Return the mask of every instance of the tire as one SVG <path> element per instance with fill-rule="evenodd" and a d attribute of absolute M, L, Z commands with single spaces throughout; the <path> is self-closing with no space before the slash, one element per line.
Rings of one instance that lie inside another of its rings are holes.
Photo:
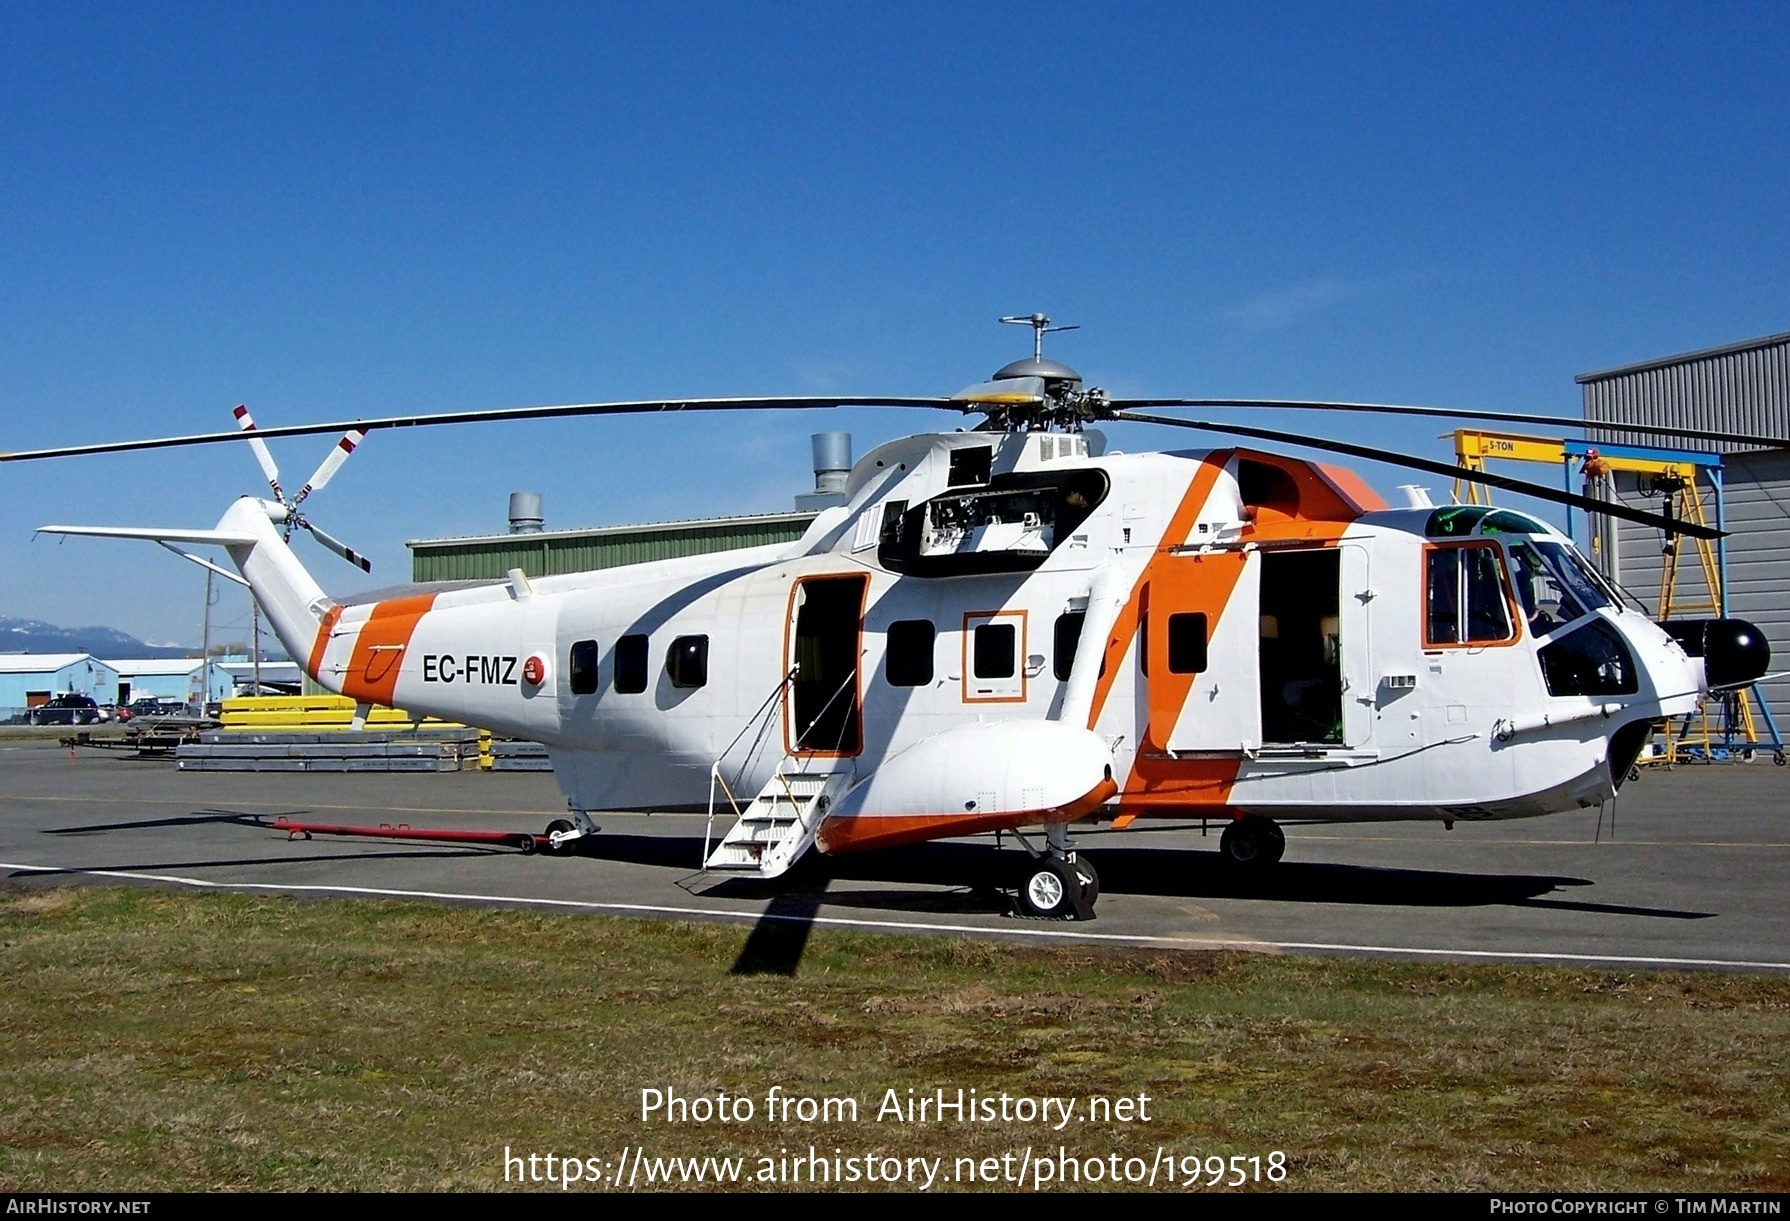
<path fill-rule="evenodd" d="M 1067 919 L 1075 912 L 1082 887 L 1082 878 L 1063 863 L 1048 859 L 1031 861 L 1022 875 L 1018 888 L 1018 902 L 1024 914 L 1035 919 Z"/>
<path fill-rule="evenodd" d="M 1270 819 L 1251 816 L 1233 821 L 1221 834 L 1219 851 L 1226 864 L 1241 871 L 1254 872 L 1264 870 L 1276 863 L 1284 853 L 1284 835 L 1278 826 Z"/>
<path fill-rule="evenodd" d="M 1286 844 L 1284 833 L 1277 823 L 1269 819 L 1262 819 L 1268 851 L 1264 861 L 1264 865 L 1273 865 L 1278 863 L 1284 855 Z"/>
<path fill-rule="evenodd" d="M 576 828 L 570 819 L 561 818 L 552 820 L 547 826 L 544 834 L 549 837 L 556 833 L 570 832 Z M 568 847 L 561 847 L 552 845 L 550 840 L 540 848 L 545 853 L 557 855 L 567 854 L 572 850 Z"/>

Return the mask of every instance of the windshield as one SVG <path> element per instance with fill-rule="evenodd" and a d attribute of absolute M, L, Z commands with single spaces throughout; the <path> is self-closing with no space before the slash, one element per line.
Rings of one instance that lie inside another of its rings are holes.
<path fill-rule="evenodd" d="M 1611 601 L 1582 558 L 1569 548 L 1557 542 L 1535 540 L 1510 544 L 1512 574 L 1518 597 L 1533 634 L 1541 638 L 1599 608 L 1610 605 Z"/>

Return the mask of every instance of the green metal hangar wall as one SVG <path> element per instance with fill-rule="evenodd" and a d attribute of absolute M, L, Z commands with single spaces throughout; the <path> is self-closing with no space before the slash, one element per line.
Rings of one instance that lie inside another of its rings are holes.
<path fill-rule="evenodd" d="M 1607 424 L 1638 423 L 1778 437 L 1790 436 L 1790 332 L 1580 375 L 1585 420 Z M 1790 667 L 1790 450 L 1763 450 L 1733 443 L 1672 442 L 1616 429 L 1596 431 L 1599 442 L 1645 446 L 1670 445 L 1719 453 L 1723 525 L 1731 534 L 1720 547 L 1728 614 L 1751 621 L 1765 632 L 1773 650 L 1773 670 Z M 1652 608 L 1658 591 L 1665 547 L 1660 531 L 1620 522 L 1615 532 L 1615 576 Z M 1708 601 L 1698 558 L 1686 540 L 1678 560 L 1680 600 Z M 1759 684 L 1780 729 L 1790 728 L 1790 680 Z M 1658 508 L 1659 494 L 1631 476 L 1618 478 L 1617 493 L 1626 501 Z M 1706 512 L 1714 523 L 1713 488 L 1699 483 Z M 1673 617 L 1700 617 L 1708 611 L 1688 609 Z"/>
<path fill-rule="evenodd" d="M 597 570 L 616 566 L 796 540 L 801 537 L 815 512 L 790 512 L 736 517 L 555 531 L 520 531 L 495 535 L 410 541 L 414 580 L 419 582 L 502 579 L 512 569 L 520 568 L 531 577 Z"/>
<path fill-rule="evenodd" d="M 798 540 L 821 509 L 845 502 L 844 489 L 852 464 L 850 434 L 831 432 L 812 436 L 815 490 L 796 496 L 794 511 L 709 519 L 551 531 L 546 531 L 540 494 L 520 491 L 510 496 L 509 531 L 504 534 L 410 541 L 414 582 L 501 580 L 517 567 L 530 576 L 557 575 Z"/>

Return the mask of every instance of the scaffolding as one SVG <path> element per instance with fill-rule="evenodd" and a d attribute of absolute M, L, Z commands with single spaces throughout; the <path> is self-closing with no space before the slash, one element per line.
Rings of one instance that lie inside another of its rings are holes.
<path fill-rule="evenodd" d="M 1659 498 L 1662 517 L 1723 529 L 1722 458 L 1717 453 L 1619 445 L 1595 445 L 1589 442 L 1462 428 L 1453 433 L 1457 463 L 1468 470 L 1484 471 L 1487 459 L 1554 464 L 1562 470 L 1563 489 L 1571 492 L 1575 473 L 1582 477 L 1585 494 L 1601 500 L 1615 498 L 1614 478 L 1618 472 L 1634 475 L 1644 491 Z M 1694 712 L 1662 724 L 1657 749 L 1643 756 L 1642 763 L 1670 766 L 1678 762 L 1751 759 L 1758 749 L 1770 749 L 1781 766 L 1786 760 L 1783 743 L 1769 709 L 1754 685 L 1741 689 L 1706 693 Z M 1676 616 L 1726 616 L 1725 552 L 1720 538 L 1691 540 L 1700 590 L 1683 591 L 1685 536 L 1668 535 L 1664 543 L 1655 618 L 1663 622 Z M 1587 515 L 1587 547 L 1600 570 L 1614 582 L 1619 580 L 1614 519 L 1593 520 Z M 1481 485 L 1457 478 L 1452 492 L 1457 503 L 1490 504 L 1490 492 Z M 1567 506 L 1566 532 L 1575 537 L 1572 507 Z"/>

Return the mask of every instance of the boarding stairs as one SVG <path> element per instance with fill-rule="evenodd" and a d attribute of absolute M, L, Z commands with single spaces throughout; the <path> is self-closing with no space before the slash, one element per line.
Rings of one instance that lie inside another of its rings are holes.
<path fill-rule="evenodd" d="M 765 880 L 784 875 L 813 844 L 821 822 L 832 803 L 850 787 L 855 774 L 850 770 L 822 772 L 797 771 L 798 760 L 785 758 L 755 798 L 742 809 L 721 774 L 718 762 L 712 771 L 708 830 L 705 834 L 704 871 L 723 872 Z M 731 809 L 737 820 L 720 842 L 713 842 L 712 832 L 717 812 L 724 815 Z M 717 794 L 725 800 L 718 805 Z"/>

